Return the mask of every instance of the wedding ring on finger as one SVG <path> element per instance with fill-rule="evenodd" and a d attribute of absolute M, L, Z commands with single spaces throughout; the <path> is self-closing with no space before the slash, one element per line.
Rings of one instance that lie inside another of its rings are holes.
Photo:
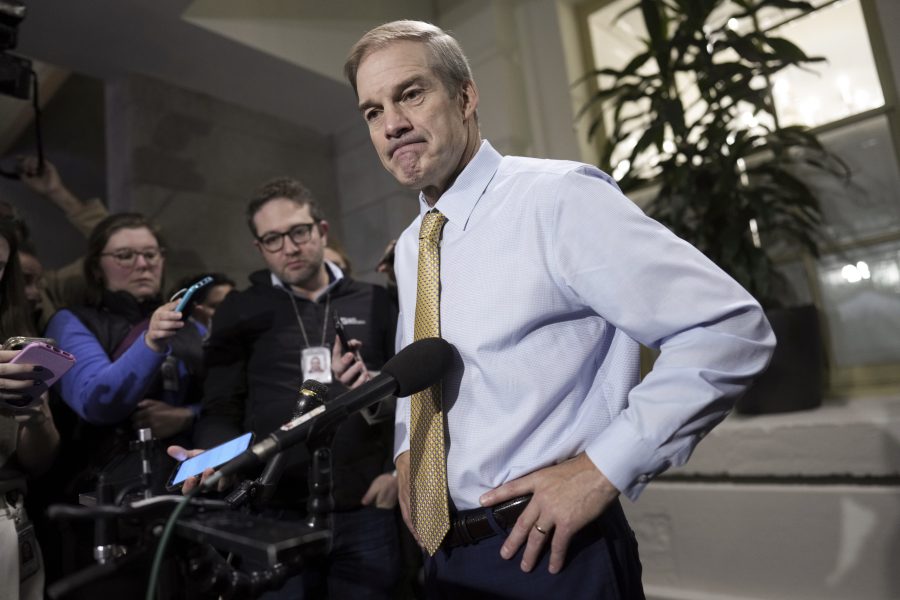
<path fill-rule="evenodd" d="M 539 533 L 546 536 L 549 530 L 547 529 L 542 528 L 541 526 L 536 523 L 534 525 L 534 529 L 538 531 Z"/>

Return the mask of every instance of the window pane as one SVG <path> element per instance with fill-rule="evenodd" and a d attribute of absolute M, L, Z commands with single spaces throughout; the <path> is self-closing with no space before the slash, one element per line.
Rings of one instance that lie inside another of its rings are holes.
<path fill-rule="evenodd" d="M 842 367 L 900 362 L 900 242 L 896 241 L 877 246 L 848 252 L 843 255 L 824 258 L 819 262 L 819 275 L 836 366 Z"/>
<path fill-rule="evenodd" d="M 769 30 L 769 34 L 788 39 L 801 48 L 808 56 L 826 58 L 825 62 L 815 63 L 804 69 L 789 68 L 779 72 L 772 79 L 776 110 L 783 126 L 799 124 L 814 127 L 828 123 L 884 105 L 884 99 L 877 73 L 859 0 L 843 0 L 829 4 L 823 0 L 816 0 L 813 5 L 821 5 L 816 11 Z M 642 41 L 647 35 L 640 10 L 631 10 L 617 20 L 619 15 L 634 4 L 633 0 L 614 0 L 587 17 L 595 65 L 599 68 L 622 69 L 642 48 Z M 760 22 L 764 29 L 794 16 L 797 12 L 773 8 L 762 12 Z M 715 27 L 726 22 L 729 15 L 740 10 L 735 4 L 723 3 L 712 20 Z M 685 81 L 682 90 L 691 84 Z"/>
<path fill-rule="evenodd" d="M 618 18 L 632 3 L 631 0 L 613 0 L 588 16 L 588 24 L 594 63 L 597 69 L 610 68 L 620 70 L 642 51 L 647 33 L 640 10 L 632 10 Z M 630 165 L 624 160 L 637 143 L 640 136 L 639 130 L 636 134 L 620 145 L 613 154 L 610 161 L 614 169 L 612 175 L 619 180 Z M 650 106 L 649 101 L 639 101 L 626 107 L 622 114 L 623 118 L 645 114 Z M 609 133 L 612 126 L 612 113 L 607 110 L 604 116 L 604 125 Z M 640 71 L 649 75 L 658 70 L 653 60 Z M 611 83 L 611 78 L 600 78 L 600 88 Z M 647 157 L 649 163 L 654 157 Z"/>
<path fill-rule="evenodd" d="M 794 42 L 809 55 L 827 58 L 827 62 L 816 63 L 807 70 L 787 67 L 773 78 L 773 92 L 777 112 L 783 125 L 799 124 L 814 127 L 885 105 L 884 99 L 877 73 L 859 0 L 843 0 L 823 7 L 810 15 L 799 18 L 769 32 Z"/>
<path fill-rule="evenodd" d="M 858 123 L 820 134 L 819 138 L 825 146 L 843 159 L 851 169 L 852 177 L 848 183 L 832 178 L 812 174 L 806 179 L 821 201 L 825 224 L 824 231 L 827 237 L 839 242 L 849 242 L 900 231 L 900 173 L 897 159 L 890 136 L 890 127 L 885 115 L 878 115 Z"/>

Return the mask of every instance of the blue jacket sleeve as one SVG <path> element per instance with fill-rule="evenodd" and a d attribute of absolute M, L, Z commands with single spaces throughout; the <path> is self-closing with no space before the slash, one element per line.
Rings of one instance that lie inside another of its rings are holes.
<path fill-rule="evenodd" d="M 111 425 L 125 420 L 133 411 L 153 379 L 166 355 L 152 351 L 144 342 L 143 335 L 139 336 L 123 355 L 113 363 L 92 333 L 69 311 L 63 310 L 56 313 L 48 324 L 47 335 L 57 340 L 60 347 L 75 356 L 77 362 L 56 384 L 63 399 L 76 413 L 90 423 L 97 425 Z"/>

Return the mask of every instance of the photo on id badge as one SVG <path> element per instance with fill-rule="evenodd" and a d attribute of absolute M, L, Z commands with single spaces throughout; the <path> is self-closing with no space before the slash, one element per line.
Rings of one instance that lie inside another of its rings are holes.
<path fill-rule="evenodd" d="M 331 364 L 331 352 L 329 348 L 325 347 L 311 347 L 302 350 L 301 357 L 301 361 L 304 380 L 311 379 L 327 384 L 332 382 Z"/>

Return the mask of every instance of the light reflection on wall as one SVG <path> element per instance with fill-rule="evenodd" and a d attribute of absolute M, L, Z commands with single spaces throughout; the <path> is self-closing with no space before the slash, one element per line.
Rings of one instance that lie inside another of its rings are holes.
<path fill-rule="evenodd" d="M 836 365 L 843 366 L 890 363 L 900 361 L 900 261 L 900 243 L 894 242 L 882 246 L 856 251 L 852 257 L 830 257 L 820 261 L 819 276 Z"/>

